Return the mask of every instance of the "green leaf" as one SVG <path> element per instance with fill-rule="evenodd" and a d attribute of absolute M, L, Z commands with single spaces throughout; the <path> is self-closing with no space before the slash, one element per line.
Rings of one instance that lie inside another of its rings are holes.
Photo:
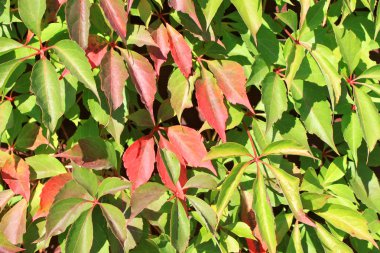
<path fill-rule="evenodd" d="M 98 181 L 96 176 L 90 169 L 86 168 L 78 167 L 74 167 L 73 172 L 73 177 L 76 182 L 87 190 L 91 195 L 91 196 L 95 196 L 97 192 L 98 188 Z"/>
<path fill-rule="evenodd" d="M 267 125 L 266 130 L 267 131 L 272 128 L 273 124 L 277 122 L 281 117 L 283 113 L 287 110 L 287 92 L 284 83 L 278 75 L 272 72 L 268 74 L 262 83 L 262 98 L 265 108 Z"/>
<path fill-rule="evenodd" d="M 132 195 L 131 202 L 131 215 L 130 219 L 135 217 L 145 208 L 151 203 L 156 200 L 160 198 L 167 190 L 167 188 L 160 184 L 151 182 L 142 185 L 135 190 Z"/>
<path fill-rule="evenodd" d="M 375 147 L 377 142 L 380 138 L 380 118 L 378 110 L 369 95 L 365 93 L 361 88 L 354 87 L 354 93 L 355 103 L 357 108 L 359 119 L 363 134 L 363 136 L 366 142 L 370 153 Z"/>
<path fill-rule="evenodd" d="M 4 37 L 0 37 L 0 53 L 6 53 L 15 49 L 19 48 L 23 46 L 22 44 L 12 39 Z"/>
<path fill-rule="evenodd" d="M 276 238 L 274 218 L 273 212 L 267 194 L 266 188 L 262 174 L 259 170 L 261 168 L 258 168 L 257 176 L 253 186 L 253 190 L 254 194 L 253 199 L 253 209 L 255 212 L 256 220 L 258 224 L 260 234 L 267 247 L 269 252 L 273 253 L 276 252 L 277 243 Z"/>
<path fill-rule="evenodd" d="M 210 25 L 212 20 L 217 12 L 223 1 L 224 0 L 210 0 L 205 3 L 205 5 L 206 6 L 202 6 L 202 10 L 206 20 L 206 28 L 207 30 Z M 204 5 L 202 2 L 201 6 L 202 4 Z"/>
<path fill-rule="evenodd" d="M 333 25 L 333 29 L 335 34 L 335 37 L 341 53 L 344 61 L 348 66 L 350 75 L 352 74 L 359 63 L 361 54 L 361 42 L 357 37 L 354 32 L 350 31 L 352 30 L 347 30 L 339 28 L 338 27 Z"/>
<path fill-rule="evenodd" d="M 46 1 L 44 0 L 18 0 L 18 11 L 22 20 L 27 27 L 29 29 L 38 36 L 40 37 L 41 33 L 41 22 L 45 12 L 46 8 Z"/>
<path fill-rule="evenodd" d="M 43 117 L 44 124 L 48 127 L 51 132 L 55 131 L 58 121 L 63 114 L 65 108 L 63 95 L 61 91 L 60 84 L 57 74 L 53 65 L 46 59 L 42 59 L 34 65 L 31 76 L 31 88 L 32 92 L 36 95 L 36 102 L 41 109 Z"/>
<path fill-rule="evenodd" d="M 168 84 L 168 90 L 171 104 L 173 108 L 177 115 L 179 121 L 181 121 L 182 113 L 184 109 L 189 108 L 193 106 L 192 101 L 192 94 L 194 90 L 194 83 L 199 75 L 199 71 L 194 74 L 195 75 L 188 78 L 190 79 L 186 79 L 184 75 L 181 72 L 178 68 L 173 71 L 169 79 Z"/>
<path fill-rule="evenodd" d="M 301 64 L 305 56 L 305 49 L 301 45 L 295 44 L 294 44 L 287 59 L 287 67 L 284 81 L 286 82 L 288 89 L 289 90 L 290 90 L 295 76 L 296 76 L 297 71 L 301 68 Z"/>
<path fill-rule="evenodd" d="M 306 148 L 296 142 L 295 142 L 291 140 L 281 140 L 279 141 L 273 142 L 268 145 L 262 152 L 261 156 L 276 155 L 294 155 L 305 156 L 313 158 L 313 157 Z"/>
<path fill-rule="evenodd" d="M 4 102 L 0 104 L 0 113 L 1 111 L 0 118 L 0 138 L 3 132 L 11 127 L 12 119 L 12 109 L 13 107 L 10 101 L 4 101 Z"/>
<path fill-rule="evenodd" d="M 298 23 L 298 19 L 297 15 L 293 10 L 289 9 L 289 10 L 285 12 L 275 13 L 276 16 L 283 22 L 288 26 L 295 32 L 299 29 L 297 29 Z"/>
<path fill-rule="evenodd" d="M 252 239 L 254 240 L 255 239 L 253 235 L 252 231 L 248 224 L 244 223 L 246 222 L 239 221 L 238 222 L 224 226 L 222 227 L 225 229 L 238 236 L 238 237 Z"/>
<path fill-rule="evenodd" d="M 300 81 L 298 82 L 293 82 L 292 89 L 292 95 L 296 102 L 295 106 L 298 110 L 308 132 L 312 134 L 316 134 L 319 138 L 329 145 L 337 154 L 338 152 L 334 143 L 333 134 L 333 130 L 331 122 L 332 120 L 332 112 L 329 104 L 321 93 L 321 89 L 318 88 L 310 83 L 305 83 Z"/>
<path fill-rule="evenodd" d="M 379 66 L 378 64 L 373 66 L 368 69 L 367 69 L 361 74 L 357 77 L 356 78 L 355 80 L 364 79 L 373 79 L 380 80 L 380 64 Z"/>
<path fill-rule="evenodd" d="M 333 204 L 327 204 L 322 210 L 315 212 L 318 215 L 323 218 L 329 223 L 335 227 L 342 230 L 350 235 L 359 239 L 366 240 L 370 242 L 377 247 L 377 245 L 370 233 L 368 228 L 368 224 L 365 218 L 359 213 L 353 210 L 341 205 Z"/>
<path fill-rule="evenodd" d="M 4 88 L 12 74 L 16 69 L 22 62 L 21 60 L 17 59 L 13 60 L 11 60 L 0 64 L 0 92 Z"/>
<path fill-rule="evenodd" d="M 294 225 L 291 236 L 291 240 L 288 245 L 287 252 L 293 252 L 300 253 L 304 253 L 304 251 L 302 245 L 302 237 L 300 231 L 299 224 L 297 221 Z"/>
<path fill-rule="evenodd" d="M 179 253 L 185 252 L 186 249 L 188 245 L 190 237 L 190 222 L 182 203 L 177 199 L 172 206 L 171 212 L 170 223 L 170 236 L 172 244 L 176 249 Z"/>
<path fill-rule="evenodd" d="M 299 192 L 300 192 L 299 186 L 299 182 L 300 182 L 299 178 L 293 176 L 281 169 L 266 163 L 265 162 L 265 166 L 267 166 L 275 176 L 277 179 L 290 208 L 292 211 L 296 219 L 302 222 L 311 226 L 315 226 L 315 224 L 308 218 L 304 212 Z"/>
<path fill-rule="evenodd" d="M 245 147 L 240 144 L 233 142 L 227 142 L 221 144 L 217 146 L 213 146 L 203 160 L 211 160 L 221 158 L 235 157 L 246 156 L 252 156 L 249 152 Z"/>
<path fill-rule="evenodd" d="M 342 120 L 341 126 L 343 134 L 344 139 L 348 145 L 353 157 L 353 158 L 357 164 L 358 161 L 358 156 L 357 151 L 360 146 L 362 142 L 363 136 L 358 116 L 356 112 L 351 111 L 348 113 L 343 115 Z"/>
<path fill-rule="evenodd" d="M 216 188 L 218 184 L 214 176 L 207 174 L 203 173 L 201 174 L 197 174 L 189 179 L 183 187 L 183 189 L 193 188 L 206 189 L 214 189 Z"/>
<path fill-rule="evenodd" d="M 172 180 L 174 184 L 176 184 L 179 178 L 181 170 L 181 166 L 179 161 L 175 153 L 169 150 L 164 148 L 165 149 L 160 149 L 159 152 L 161 153 L 161 157 L 169 174 L 169 175 Z"/>
<path fill-rule="evenodd" d="M 376 40 L 376 38 L 380 30 L 380 8 L 377 8 L 376 14 L 375 27 L 375 31 L 374 40 Z"/>
<path fill-rule="evenodd" d="M 318 44 L 317 49 L 309 49 L 310 54 L 314 59 L 318 65 L 325 79 L 326 83 L 333 106 L 339 101 L 341 94 L 341 77 L 338 72 L 337 67 L 332 62 L 329 56 L 333 55 L 331 50 L 325 46 Z"/>
<path fill-rule="evenodd" d="M 353 250 L 348 246 L 344 243 L 340 241 L 325 229 L 321 224 L 317 223 L 316 222 L 316 227 L 315 229 L 318 237 L 322 244 L 322 245 L 326 251 L 327 252 L 334 252 L 349 253 L 353 253 Z"/>
<path fill-rule="evenodd" d="M 186 195 L 186 198 L 189 200 L 191 204 L 200 215 L 207 227 L 206 227 L 208 231 L 214 234 L 216 232 L 217 222 L 217 217 L 215 211 L 203 200 L 194 196 Z"/>
<path fill-rule="evenodd" d="M 91 68 L 91 66 L 87 59 L 83 50 L 76 42 L 69 40 L 61 40 L 52 47 L 62 62 L 70 72 L 73 75 L 89 89 L 95 94 L 99 102 L 100 100 Z"/>
<path fill-rule="evenodd" d="M 304 208 L 310 210 L 317 210 L 321 208 L 325 205 L 328 200 L 328 199 L 332 197 L 331 195 L 315 193 L 311 192 L 305 192 L 301 194 L 302 203 Z"/>
<path fill-rule="evenodd" d="M 30 174 L 30 179 L 33 180 L 53 177 L 67 172 L 65 168 L 61 162 L 52 156 L 51 155 L 43 154 L 38 154 L 40 155 L 36 155 L 25 158 L 26 163 L 30 166 L 31 166 L 30 170 L 31 176 Z"/>
<path fill-rule="evenodd" d="M 81 214 L 86 211 L 93 207 L 93 203 L 87 201 L 83 199 L 77 198 L 68 198 L 55 202 L 51 208 L 47 217 L 45 238 L 49 238 L 56 235 L 63 233 L 69 225 L 76 221 Z"/>
<path fill-rule="evenodd" d="M 122 212 L 116 207 L 110 204 L 105 203 L 101 203 L 100 206 L 103 214 L 108 224 L 112 231 L 112 232 L 123 246 L 127 238 L 127 223 L 125 218 Z"/>
<path fill-rule="evenodd" d="M 330 164 L 324 177 L 324 182 L 322 183 L 326 186 L 338 180 L 343 177 L 346 173 L 347 165 L 347 157 L 345 156 L 341 157 L 339 157 L 335 158 L 331 164 Z"/>
<path fill-rule="evenodd" d="M 93 241 L 93 229 L 92 212 L 92 208 L 82 214 L 74 223 L 70 229 L 66 241 L 66 252 L 79 253 L 89 253 L 91 249 Z"/>
<path fill-rule="evenodd" d="M 262 23 L 262 5 L 261 0 L 256 1 L 246 0 L 231 0 L 231 2 L 236 8 L 244 22 L 247 26 L 251 33 L 257 45 L 257 40 L 256 36 L 259 30 Z"/>
<path fill-rule="evenodd" d="M 99 186 L 97 192 L 97 197 L 99 198 L 105 195 L 110 194 L 114 194 L 120 191 L 130 188 L 130 182 L 116 177 L 108 177 L 104 179 Z"/>
<path fill-rule="evenodd" d="M 241 179 L 246 168 L 249 164 L 250 163 L 239 163 L 234 167 L 230 173 L 226 178 L 223 183 L 219 194 L 216 206 L 218 220 L 220 220 L 222 216 L 224 210 L 227 206 L 231 199 L 233 194 L 236 190 L 241 181 Z"/>

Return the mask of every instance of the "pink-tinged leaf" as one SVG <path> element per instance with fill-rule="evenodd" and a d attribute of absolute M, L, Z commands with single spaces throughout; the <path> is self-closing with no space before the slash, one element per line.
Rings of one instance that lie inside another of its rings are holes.
<path fill-rule="evenodd" d="M 103 9 L 105 15 L 109 21 L 112 27 L 123 40 L 126 36 L 126 25 L 128 17 L 127 14 L 124 9 L 124 4 L 122 0 L 100 0 L 100 4 L 102 9 Z"/>
<path fill-rule="evenodd" d="M 42 129 L 41 127 L 34 123 L 29 123 L 25 125 L 24 126 L 20 132 L 16 141 L 15 146 L 18 149 L 23 149 L 34 150 L 41 145 L 47 145 L 50 143 L 47 139 L 43 134 Z"/>
<path fill-rule="evenodd" d="M 132 184 L 132 192 L 141 185 L 147 182 L 150 178 L 153 172 L 154 168 L 155 159 L 154 142 L 154 138 L 144 136 L 136 141 L 129 147 L 128 147 L 123 156 L 123 162 L 126 169 L 127 174 Z"/>
<path fill-rule="evenodd" d="M 26 214 L 28 203 L 25 199 L 21 199 L 20 201 L 9 210 L 6 213 L 1 219 L 0 226 L 0 230 L 11 243 L 16 244 L 21 244 L 23 241 L 23 235 L 26 231 Z"/>
<path fill-rule="evenodd" d="M 129 14 L 131 8 L 134 1 L 135 0 L 127 0 L 127 14 Z"/>
<path fill-rule="evenodd" d="M 207 151 L 203 143 L 201 134 L 195 130 L 191 128 L 184 126 L 172 126 L 168 128 L 168 134 L 169 140 L 176 148 L 180 154 L 189 166 L 198 167 L 203 167 L 208 169 L 216 175 L 217 174 L 215 169 L 210 161 L 203 161 L 203 158 L 207 155 Z"/>
<path fill-rule="evenodd" d="M 10 199 L 15 195 L 13 191 L 9 189 L 8 190 L 4 190 L 0 192 L 0 213 L 7 204 Z"/>
<path fill-rule="evenodd" d="M 197 102 L 198 102 L 199 109 L 204 118 L 206 119 L 210 126 L 214 128 L 221 138 L 223 142 L 226 142 L 226 136 L 225 132 L 226 128 L 226 122 L 228 118 L 228 113 L 223 100 L 224 100 L 222 91 L 218 86 L 214 77 L 210 72 L 203 68 L 202 71 L 202 78 L 197 80 L 195 85 Z"/>
<path fill-rule="evenodd" d="M 100 65 L 103 58 L 107 52 L 107 44 L 108 44 L 106 40 L 99 36 L 90 34 L 88 40 L 88 46 L 86 50 L 86 55 L 90 63 L 92 68 L 98 67 Z"/>
<path fill-rule="evenodd" d="M 224 60 L 220 61 L 207 61 L 210 70 L 216 78 L 218 85 L 226 97 L 228 101 L 234 104 L 238 103 L 243 105 L 249 109 L 253 113 L 255 113 L 249 101 L 246 91 L 246 78 L 243 67 L 239 64 L 233 61 Z"/>
<path fill-rule="evenodd" d="M 148 51 L 152 60 L 153 60 L 156 73 L 157 76 L 159 76 L 160 69 L 163 63 L 166 62 L 168 53 L 170 52 L 170 47 L 168 34 L 166 28 L 162 23 L 158 28 L 158 29 L 152 32 L 151 35 L 153 39 L 158 46 L 159 47 L 150 46 L 148 47 Z"/>
<path fill-rule="evenodd" d="M 121 53 L 127 63 L 129 73 L 136 88 L 136 89 L 140 96 L 143 103 L 146 107 L 150 114 L 153 122 L 155 122 L 154 118 L 153 107 L 156 92 L 157 92 L 156 82 L 156 78 L 154 70 L 148 59 L 137 53 L 136 52 L 120 48 Z"/>
<path fill-rule="evenodd" d="M 178 180 L 175 185 L 170 176 L 163 160 L 159 151 L 158 149 L 157 154 L 157 169 L 159 173 L 161 179 L 165 186 L 171 190 L 176 196 L 177 197 L 181 199 L 185 199 L 184 191 L 182 189 L 182 185 L 186 184 L 187 179 L 186 172 L 186 165 L 184 160 L 180 154 L 179 154 L 177 149 L 167 140 L 160 134 L 160 138 L 159 143 L 158 145 L 160 149 L 166 149 L 174 153 L 177 157 L 180 163 L 181 169 L 179 180 Z"/>
<path fill-rule="evenodd" d="M 101 83 L 101 88 L 108 100 L 110 107 L 115 110 L 122 105 L 124 96 L 123 95 L 125 85 L 125 81 L 126 81 L 129 75 L 122 57 L 115 51 L 112 49 L 108 52 L 107 52 L 101 63 L 100 69 L 101 69 L 100 75 Z"/>
<path fill-rule="evenodd" d="M 90 8 L 91 4 L 89 0 L 68 0 L 65 11 L 66 15 L 66 20 L 70 37 L 71 39 L 76 41 L 83 49 L 86 49 L 88 45 L 88 41 L 90 25 Z"/>
<path fill-rule="evenodd" d="M 195 6 L 193 0 L 169 0 L 169 6 L 177 11 L 187 14 L 188 14 L 201 30 L 202 30 L 202 27 L 196 14 Z"/>
<path fill-rule="evenodd" d="M 25 41 L 25 45 L 27 45 L 31 40 L 34 36 L 34 33 L 30 30 L 28 30 Z"/>
<path fill-rule="evenodd" d="M 2 232 L 0 230 L 0 252 L 5 253 L 14 253 L 18 252 L 26 250 L 22 248 L 20 248 L 14 245 L 10 242 L 8 240 Z"/>
<path fill-rule="evenodd" d="M 12 155 L 5 163 L 1 171 L 2 179 L 7 183 L 10 188 L 14 193 L 22 195 L 29 202 L 30 194 L 30 185 L 29 183 L 30 173 L 28 164 L 21 158 L 14 155 Z"/>
<path fill-rule="evenodd" d="M 35 220 L 41 217 L 45 217 L 47 216 L 56 196 L 62 188 L 68 181 L 72 180 L 72 176 L 71 173 L 65 173 L 67 174 L 62 174 L 51 178 L 47 181 L 43 187 L 42 191 L 40 195 L 40 206 L 36 214 L 34 215 L 33 220 Z"/>
<path fill-rule="evenodd" d="M 168 31 L 170 50 L 172 55 L 175 62 L 178 66 L 181 71 L 186 78 L 190 76 L 192 69 L 192 52 L 189 46 L 186 42 L 183 36 L 175 29 L 170 25 L 166 23 L 167 33 Z"/>

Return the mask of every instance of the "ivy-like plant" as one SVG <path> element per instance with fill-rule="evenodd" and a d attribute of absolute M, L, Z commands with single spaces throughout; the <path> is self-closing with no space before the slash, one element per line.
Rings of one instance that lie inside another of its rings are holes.
<path fill-rule="evenodd" d="M 380 10 L 377 1 L 361 0 L 274 0 L 0 0 L 0 237 L 0 252 L 59 252 L 76 253 L 99 252 L 227 252 L 378 252 L 380 201 L 379 169 L 380 165 L 380 64 L 379 42 Z"/>

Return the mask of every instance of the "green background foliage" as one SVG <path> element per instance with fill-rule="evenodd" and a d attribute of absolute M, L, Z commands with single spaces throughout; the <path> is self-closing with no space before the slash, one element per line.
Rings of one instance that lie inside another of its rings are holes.
<path fill-rule="evenodd" d="M 69 253 L 104 252 L 187 252 L 379 252 L 380 230 L 380 171 L 380 64 L 380 9 L 376 0 L 272 0 L 0 0 L 0 252 L 49 252 L 54 249 Z"/>

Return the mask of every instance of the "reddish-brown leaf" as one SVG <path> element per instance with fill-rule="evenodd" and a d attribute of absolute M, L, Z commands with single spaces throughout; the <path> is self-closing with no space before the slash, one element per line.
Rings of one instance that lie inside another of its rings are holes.
<path fill-rule="evenodd" d="M 175 62 L 185 77 L 187 78 L 190 76 L 192 69 L 192 54 L 191 50 L 189 46 L 186 42 L 183 36 L 175 29 L 170 25 L 166 23 L 166 26 L 169 38 L 170 48 L 171 53 Z"/>
<path fill-rule="evenodd" d="M 25 199 L 21 199 L 20 201 L 9 210 L 6 213 L 1 219 L 0 226 L 0 230 L 11 243 L 16 244 L 21 244 L 23 241 L 23 235 L 26 231 L 26 214 L 28 203 Z M 0 252 L 4 252 L 1 249 L 0 249 Z"/>
<path fill-rule="evenodd" d="M 175 185 L 172 180 L 164 163 L 159 150 L 157 152 L 157 169 L 159 173 L 161 179 L 165 186 L 169 188 L 176 196 L 177 197 L 181 199 L 185 199 L 184 191 L 182 190 L 182 186 L 186 183 L 187 179 L 186 172 L 186 165 L 184 160 L 175 147 L 167 140 L 160 134 L 160 138 L 159 143 L 158 145 L 160 149 L 166 149 L 176 154 L 181 166 L 181 170 L 179 179 L 177 183 Z"/>
<path fill-rule="evenodd" d="M 120 37 L 124 39 L 126 36 L 126 25 L 128 17 L 127 14 L 124 9 L 124 5 L 122 0 L 100 0 L 100 4 L 102 9 L 103 9 L 105 15 L 109 21 L 112 27 L 117 33 Z"/>
<path fill-rule="evenodd" d="M 101 63 L 101 70 L 100 74 L 101 84 L 101 88 L 108 100 L 110 107 L 115 110 L 122 105 L 123 101 L 123 94 L 125 85 L 125 81 L 126 81 L 129 75 L 122 57 L 115 51 L 112 49 L 108 52 L 107 52 Z"/>
<path fill-rule="evenodd" d="M 157 90 L 156 83 L 156 78 L 154 70 L 148 59 L 137 53 L 136 52 L 120 48 L 122 55 L 127 62 L 128 70 L 136 89 L 140 96 L 142 101 L 146 107 L 150 114 L 153 122 L 155 122 L 154 118 L 153 109 L 153 104 Z"/>
<path fill-rule="evenodd" d="M 207 61 L 208 65 L 211 71 L 215 77 L 218 85 L 226 97 L 228 101 L 234 104 L 238 103 L 243 105 L 249 109 L 253 113 L 255 112 L 250 104 L 247 94 L 245 85 L 246 83 L 246 78 L 243 67 L 239 64 L 233 61 L 224 60 L 220 61 Z"/>
<path fill-rule="evenodd" d="M 88 45 L 88 41 L 90 25 L 90 8 L 91 4 L 89 0 L 69 0 L 66 5 L 65 14 L 66 12 L 66 20 L 70 37 L 71 39 L 76 41 L 83 49 L 86 49 Z"/>
<path fill-rule="evenodd" d="M 163 63 L 167 60 L 167 56 L 170 51 L 170 47 L 168 34 L 166 28 L 162 23 L 158 28 L 158 29 L 152 32 L 151 35 L 153 39 L 158 46 L 158 47 L 153 46 L 149 46 L 148 49 L 151 59 L 153 60 L 156 73 L 157 76 L 159 76 L 160 69 Z"/>
<path fill-rule="evenodd" d="M 34 215 L 33 220 L 35 220 L 38 218 L 47 216 L 56 196 L 64 185 L 69 181 L 73 179 L 71 173 L 65 173 L 67 174 L 62 174 L 51 178 L 47 181 L 43 187 L 42 191 L 40 195 L 40 206 L 36 214 Z"/>
<path fill-rule="evenodd" d="M 203 161 L 203 159 L 206 155 L 207 151 L 203 143 L 201 134 L 195 130 L 191 128 L 185 126 L 181 126 L 172 126 L 168 128 L 168 134 L 169 140 L 176 148 L 180 154 L 189 166 L 198 167 L 203 167 L 208 169 L 216 175 L 217 174 L 215 169 L 210 161 Z"/>
<path fill-rule="evenodd" d="M 154 143 L 154 138 L 145 136 L 136 141 L 129 147 L 128 147 L 123 156 L 123 162 L 126 169 L 127 174 L 132 184 L 132 191 L 139 187 L 141 185 L 147 182 L 150 178 L 154 169 L 155 158 Z"/>
<path fill-rule="evenodd" d="M 67 0 L 47 0 L 46 3 L 46 10 L 45 17 L 46 23 L 56 22 L 57 20 L 57 14 L 60 8 Z"/>
<path fill-rule="evenodd" d="M 30 185 L 29 183 L 30 173 L 28 164 L 22 159 L 18 156 L 12 155 L 5 163 L 1 171 L 2 179 L 7 183 L 10 188 L 14 193 L 22 195 L 29 202 L 30 194 Z"/>
<path fill-rule="evenodd" d="M 202 27 L 196 14 L 195 6 L 193 0 L 169 0 L 168 5 L 169 3 L 169 6 L 177 11 L 187 14 L 188 14 L 201 30 L 202 30 Z"/>
<path fill-rule="evenodd" d="M 88 40 L 88 46 L 86 50 L 86 55 L 92 67 L 93 68 L 97 67 L 100 65 L 103 58 L 107 52 L 107 44 L 108 44 L 106 40 L 99 36 L 90 34 Z"/>
<path fill-rule="evenodd" d="M 225 132 L 226 126 L 226 122 L 228 118 L 228 113 L 224 103 L 223 93 L 216 83 L 216 80 L 210 72 L 203 68 L 202 71 L 202 78 L 197 80 L 195 85 L 197 102 L 198 102 L 199 109 L 203 117 L 206 119 L 210 126 L 214 128 L 221 138 L 223 142 L 227 141 Z"/>

